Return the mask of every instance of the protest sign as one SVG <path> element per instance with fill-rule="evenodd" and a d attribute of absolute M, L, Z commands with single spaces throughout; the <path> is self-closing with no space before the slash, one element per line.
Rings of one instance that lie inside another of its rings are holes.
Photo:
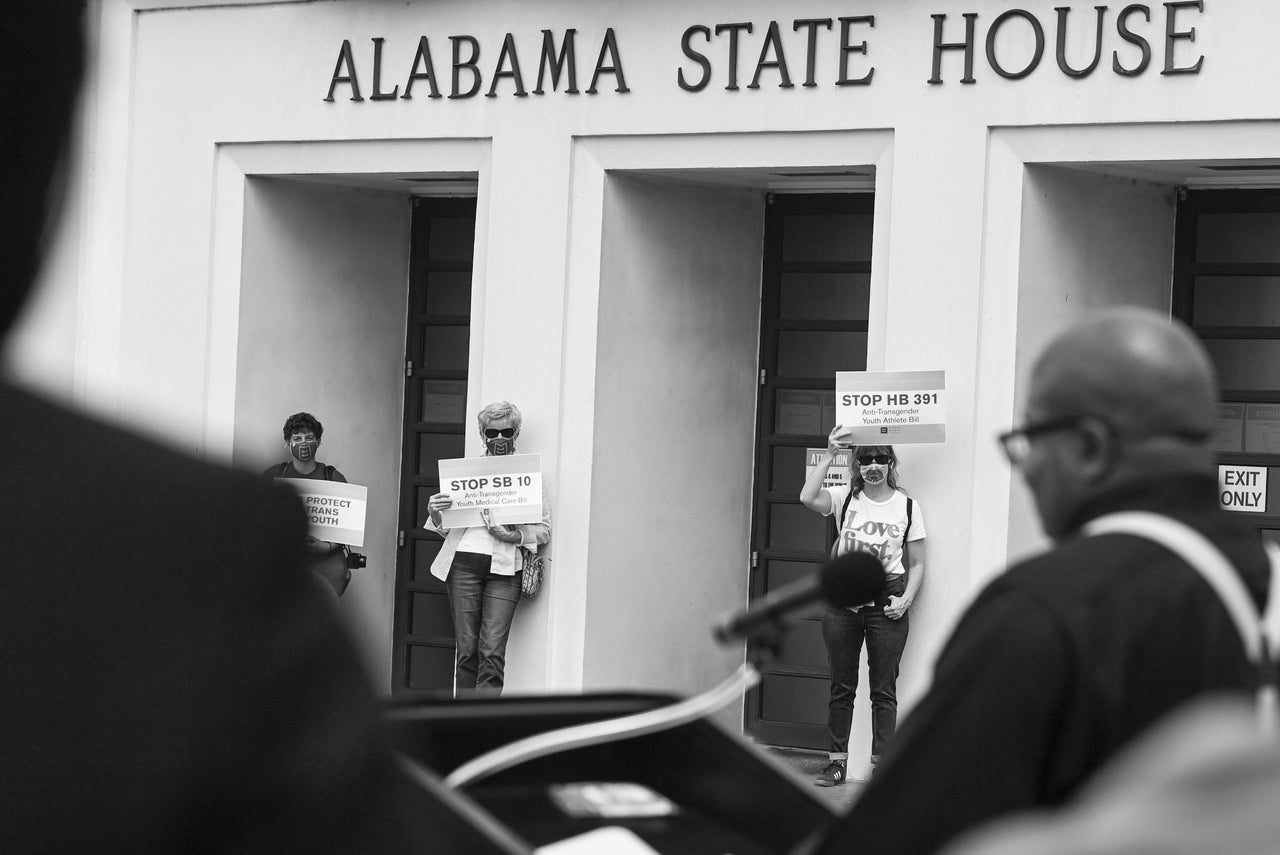
<path fill-rule="evenodd" d="M 849 442 L 859 445 L 877 445 L 935 443 L 945 442 L 945 371 L 914 371 L 910 372 L 836 372 L 836 422 L 849 430 Z"/>
<path fill-rule="evenodd" d="M 293 488 L 302 497 L 308 520 L 308 534 L 317 539 L 358 547 L 363 546 L 367 501 L 367 487 L 342 482 L 301 478 L 276 478 L 275 480 Z"/>
<path fill-rule="evenodd" d="M 511 525 L 542 522 L 542 479 L 540 454 L 532 453 L 439 460 L 440 492 L 449 494 L 454 506 L 442 512 L 443 528 L 479 526 L 484 525 L 480 512 L 488 508 L 494 523 Z"/>

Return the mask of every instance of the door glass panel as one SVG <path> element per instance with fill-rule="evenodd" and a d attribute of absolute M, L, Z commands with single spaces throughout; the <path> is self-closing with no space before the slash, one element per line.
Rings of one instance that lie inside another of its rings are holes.
<path fill-rule="evenodd" d="M 780 560 L 768 560 L 765 565 L 765 576 L 766 591 L 772 591 L 801 580 L 812 576 L 820 571 L 822 565 L 815 562 Z"/>
<path fill-rule="evenodd" d="M 813 677 L 777 674 L 764 676 L 762 683 L 762 702 L 761 716 L 764 720 L 794 722 L 825 726 L 827 720 L 827 709 L 830 691 L 828 677 Z"/>
<path fill-rule="evenodd" d="M 439 491 L 434 487 L 416 487 L 414 492 L 415 494 L 415 519 L 421 521 L 419 525 L 425 522 L 428 516 L 427 505 L 430 496 Z"/>
<path fill-rule="evenodd" d="M 868 320 L 870 273 L 783 273 L 781 277 L 780 317 L 786 319 Z"/>
<path fill-rule="evenodd" d="M 810 551 L 822 550 L 827 539 L 827 518 L 799 504 L 783 503 L 772 503 L 769 509 L 769 547 L 774 548 Z"/>
<path fill-rule="evenodd" d="M 461 427 L 466 421 L 465 412 L 467 385 L 465 381 L 427 380 L 422 381 L 422 409 L 420 421 Z"/>
<path fill-rule="evenodd" d="M 1280 212 L 1235 212 L 1209 213 L 1199 214 L 1196 225 L 1196 263 L 1267 263 L 1280 262 Z"/>
<path fill-rule="evenodd" d="M 452 634 L 452 619 L 447 594 L 437 593 L 415 592 L 412 598 L 411 634 L 422 636 L 448 636 Z"/>
<path fill-rule="evenodd" d="M 471 262 L 474 244 L 474 233 L 475 223 L 473 217 L 459 217 L 437 216 L 431 218 L 429 225 L 428 250 L 428 261 Z"/>
<path fill-rule="evenodd" d="M 798 496 L 804 482 L 807 455 L 806 448 L 793 446 L 775 446 L 772 451 L 771 477 L 769 490 Z"/>
<path fill-rule="evenodd" d="M 423 348 L 423 364 L 431 366 L 433 370 L 456 371 L 464 371 L 468 368 L 469 326 L 437 325 L 426 325 Z"/>
<path fill-rule="evenodd" d="M 425 313 L 439 315 L 470 315 L 471 272 L 461 272 L 434 271 L 427 274 L 426 304 Z"/>
<path fill-rule="evenodd" d="M 408 666 L 407 680 L 409 689 L 436 689 L 447 688 L 453 686 L 454 648 L 417 645 L 409 645 L 407 650 Z"/>
<path fill-rule="evenodd" d="M 1196 326 L 1280 326 L 1280 277 L 1266 276 L 1197 276 L 1195 280 L 1193 319 Z"/>
<path fill-rule="evenodd" d="M 442 459 L 455 459 L 464 457 L 465 439 L 462 434 L 424 434 L 419 435 L 418 475 L 435 479 L 438 475 L 438 462 Z"/>
<path fill-rule="evenodd" d="M 808 619 L 795 618 L 782 637 L 782 644 L 776 660 L 777 664 L 783 666 L 790 665 L 804 667 L 815 661 L 821 661 L 826 655 L 826 648 L 823 640 L 820 616 L 822 611 L 822 605 L 815 605 L 806 611 Z"/>
<path fill-rule="evenodd" d="M 812 435 L 820 433 L 822 421 L 823 390 L 778 389 L 775 397 L 774 432 L 782 434 Z"/>
<path fill-rule="evenodd" d="M 1220 386 L 1225 389 L 1244 390 L 1280 390 L 1280 340 L 1236 339 L 1214 339 L 1203 341 L 1217 369 Z"/>
<path fill-rule="evenodd" d="M 856 371 L 865 369 L 866 361 L 867 333 L 852 331 L 780 331 L 778 335 L 778 377 L 830 378 L 833 382 L 836 371 Z"/>
<path fill-rule="evenodd" d="M 872 214 L 789 214 L 783 219 L 782 261 L 821 262 L 870 262 L 872 243 Z"/>

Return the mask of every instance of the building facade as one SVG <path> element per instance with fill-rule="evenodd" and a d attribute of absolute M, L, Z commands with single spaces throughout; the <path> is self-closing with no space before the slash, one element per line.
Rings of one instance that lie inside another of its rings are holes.
<path fill-rule="evenodd" d="M 369 489 L 368 558 L 341 604 L 384 690 L 447 685 L 451 636 L 441 588 L 425 571 L 438 542 L 420 528 L 438 459 L 481 453 L 473 414 L 490 400 L 511 399 L 525 414 L 519 450 L 540 452 L 556 518 L 544 591 L 519 609 L 508 655 L 510 691 L 650 689 L 689 695 L 717 683 L 744 659 L 743 647 L 716 647 L 709 632 L 717 616 L 819 565 L 831 533 L 797 502 L 806 448 L 820 445 L 832 423 L 835 370 L 946 370 L 947 442 L 901 447 L 903 483 L 928 514 L 929 565 L 902 671 L 901 697 L 908 706 L 926 685 L 933 656 L 971 594 L 1009 561 L 1044 545 L 1025 490 L 1002 460 L 992 437 L 1018 419 L 1029 361 L 1045 339 L 1082 309 L 1121 302 L 1152 306 L 1186 319 L 1205 338 L 1224 378 L 1219 443 L 1238 501 L 1265 537 L 1280 516 L 1265 487 L 1280 433 L 1280 106 L 1270 34 L 1280 28 L 1280 6 L 1265 0 L 1191 0 L 1129 4 L 887 0 L 604 3 L 106 0 L 92 4 L 93 56 L 68 196 L 44 286 L 8 356 L 19 373 L 52 392 L 208 457 L 258 469 L 281 458 L 279 427 L 288 413 L 308 409 L 326 424 L 320 456 Z M 803 619 L 744 712 L 749 732 L 773 741 L 810 744 L 825 718 L 825 668 L 816 621 Z M 854 729 L 866 735 L 865 702 Z"/>

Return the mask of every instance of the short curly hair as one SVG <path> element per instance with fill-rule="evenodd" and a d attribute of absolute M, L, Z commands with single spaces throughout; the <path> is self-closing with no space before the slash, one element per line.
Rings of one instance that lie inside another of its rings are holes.
<path fill-rule="evenodd" d="M 309 431 L 315 434 L 317 441 L 321 440 L 323 432 L 323 426 L 313 415 L 307 412 L 299 412 L 288 417 L 283 426 L 283 438 L 287 443 L 292 434 Z"/>

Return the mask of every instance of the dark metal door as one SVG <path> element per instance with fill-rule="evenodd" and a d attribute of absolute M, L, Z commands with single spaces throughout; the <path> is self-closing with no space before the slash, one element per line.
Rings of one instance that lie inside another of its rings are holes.
<path fill-rule="evenodd" d="M 1215 440 L 1219 463 L 1238 472 L 1236 485 L 1224 484 L 1228 505 L 1257 530 L 1263 541 L 1280 542 L 1280 372 L 1275 369 L 1280 363 L 1280 245 L 1275 241 L 1280 222 L 1280 190 L 1185 190 L 1178 201 L 1172 313 L 1193 328 L 1211 355 L 1221 386 Z"/>
<path fill-rule="evenodd" d="M 472 269 L 476 199 L 423 199 L 414 200 L 409 292 L 400 513 L 400 545 L 396 568 L 392 691 L 453 688 L 454 633 L 444 584 L 430 575 L 430 565 L 441 545 L 441 537 L 422 528 L 429 496 L 438 491 L 438 460 L 462 457 L 469 421 L 466 413 Z"/>
<path fill-rule="evenodd" d="M 818 570 L 835 533 L 833 523 L 802 506 L 798 497 L 805 475 L 806 448 L 826 448 L 825 438 L 834 424 L 836 371 L 865 369 L 870 275 L 873 195 L 771 195 L 766 211 L 761 353 L 751 594 L 753 599 Z M 749 734 L 768 744 L 827 748 L 826 718 L 829 671 L 821 635 L 820 608 L 814 607 L 788 632 L 780 656 L 765 668 L 762 684 L 748 695 L 745 726 Z"/>

